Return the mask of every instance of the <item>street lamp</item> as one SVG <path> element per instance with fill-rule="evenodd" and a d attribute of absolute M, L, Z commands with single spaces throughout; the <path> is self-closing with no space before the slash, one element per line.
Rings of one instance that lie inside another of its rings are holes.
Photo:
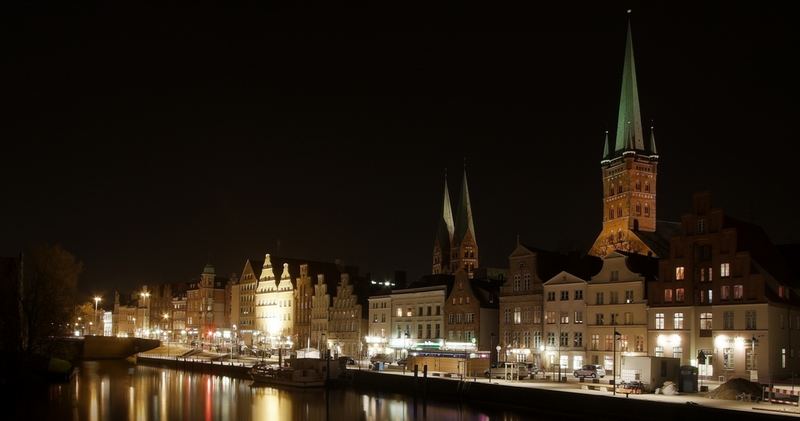
<path fill-rule="evenodd" d="M 613 386 L 612 391 L 613 389 L 613 395 L 616 395 L 616 345 L 617 337 L 622 335 L 614 328 L 613 335 L 613 371 L 612 382 Z"/>
<path fill-rule="evenodd" d="M 97 296 L 94 297 L 95 304 L 95 308 L 94 321 L 97 322 L 97 318 L 98 304 L 102 299 L 101 297 Z M 96 335 L 96 330 L 95 333 Z"/>
<path fill-rule="evenodd" d="M 163 313 L 162 316 L 162 320 L 163 320 L 165 324 L 165 328 L 169 326 L 168 325 L 169 314 L 165 313 Z M 167 353 L 168 357 L 170 353 L 169 344 L 169 336 L 167 335 L 165 335 L 167 340 Z"/>
<path fill-rule="evenodd" d="M 146 299 L 150 297 L 150 293 L 148 291 L 144 291 L 140 293 L 140 295 L 143 300 L 142 306 L 145 307 L 144 315 L 145 317 L 143 321 L 143 329 L 149 329 L 149 321 L 148 323 L 149 315 L 149 304 Z"/>

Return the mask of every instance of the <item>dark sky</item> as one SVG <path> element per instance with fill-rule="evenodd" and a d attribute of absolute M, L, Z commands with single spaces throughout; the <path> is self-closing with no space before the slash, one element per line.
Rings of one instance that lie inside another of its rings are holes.
<path fill-rule="evenodd" d="M 54 6 L 24 6 L 4 12 L 3 87 L 5 126 L 1 160 L 0 255 L 15 255 L 22 246 L 43 241 L 60 243 L 85 262 L 84 291 L 126 289 L 143 282 L 182 281 L 197 275 L 208 260 L 222 273 L 240 272 L 247 257 L 275 251 L 280 240 L 280 254 L 322 260 L 339 258 L 382 277 L 404 268 L 412 279 L 428 272 L 445 167 L 450 171 L 450 191 L 459 192 L 462 161 L 466 157 L 482 264 L 504 265 L 519 232 L 524 242 L 551 249 L 588 248 L 601 226 L 600 157 L 604 130 L 616 128 L 627 7 L 633 7 L 634 42 L 643 119 L 655 121 L 660 156 L 658 210 L 660 219 L 676 219 L 689 207 L 692 191 L 711 189 L 716 204 L 735 216 L 762 224 L 776 242 L 800 241 L 796 193 L 798 144 L 798 36 L 794 10 L 758 5 L 603 2 L 603 6 L 572 3 L 525 9 L 451 6 L 435 9 L 394 2 L 387 9 L 349 8 L 232 9 L 147 7 L 131 1 L 90 9 L 59 3 Z"/>

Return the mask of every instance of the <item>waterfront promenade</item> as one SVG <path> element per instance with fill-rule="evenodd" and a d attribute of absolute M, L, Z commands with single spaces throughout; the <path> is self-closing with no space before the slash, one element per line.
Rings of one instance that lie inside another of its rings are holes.
<path fill-rule="evenodd" d="M 453 397 L 468 396 L 472 390 L 490 391 L 489 395 L 495 396 L 490 401 L 505 397 L 515 390 L 521 392 L 527 389 L 533 393 L 560 392 L 591 399 L 601 397 L 611 399 L 628 400 L 629 404 L 618 402 L 623 405 L 633 405 L 638 408 L 646 408 L 647 402 L 652 402 L 654 407 L 662 407 L 658 404 L 670 404 L 679 407 L 693 406 L 699 409 L 711 409 L 735 411 L 742 415 L 781 415 L 800 418 L 800 411 L 796 405 L 747 402 L 707 398 L 705 393 L 683 393 L 678 395 L 634 394 L 627 395 L 619 392 L 615 395 L 609 390 L 587 390 L 581 387 L 592 383 L 581 383 L 572 378 L 565 382 L 559 382 L 548 380 L 502 380 L 498 379 L 445 377 L 440 373 L 429 373 L 429 379 L 423 379 L 421 369 L 415 380 L 413 370 L 404 370 L 396 366 L 380 372 L 369 370 L 367 364 L 363 363 L 348 367 L 354 386 L 366 384 L 379 389 L 383 386 L 388 391 L 407 393 L 417 393 L 422 386 L 424 393 L 431 393 Z M 173 347 L 169 351 L 162 347 L 150 352 L 139 354 L 140 363 L 151 365 L 169 361 L 168 365 L 175 367 L 180 364 L 188 368 L 196 367 L 213 369 L 221 374 L 232 374 L 238 377 L 246 377 L 247 369 L 260 359 L 249 357 L 231 359 L 229 354 L 203 352 L 195 353 L 189 348 Z M 503 403 L 525 407 L 530 407 L 530 402 L 523 400 L 516 402 L 512 399 Z M 718 383 L 711 382 L 710 389 L 717 387 Z M 277 363 L 277 358 L 273 358 L 268 361 Z M 427 384 L 436 385 L 429 388 Z"/>

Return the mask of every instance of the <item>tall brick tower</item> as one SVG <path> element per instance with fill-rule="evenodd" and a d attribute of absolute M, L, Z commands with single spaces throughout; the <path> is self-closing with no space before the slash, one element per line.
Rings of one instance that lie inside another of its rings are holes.
<path fill-rule="evenodd" d="M 654 236 L 657 230 L 656 215 L 656 189 L 658 157 L 653 130 L 651 126 L 649 142 L 644 140 L 638 95 L 630 20 L 628 24 L 622 82 L 615 142 L 612 149 L 609 148 L 608 132 L 606 132 L 603 156 L 601 162 L 603 190 L 603 227 L 589 253 L 598 256 L 604 256 L 615 249 L 650 255 L 658 255 L 648 238 Z"/>

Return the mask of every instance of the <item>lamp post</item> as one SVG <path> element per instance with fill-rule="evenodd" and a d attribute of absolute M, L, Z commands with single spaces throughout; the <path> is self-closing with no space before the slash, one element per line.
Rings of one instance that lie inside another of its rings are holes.
<path fill-rule="evenodd" d="M 94 297 L 95 305 L 95 310 L 94 319 L 95 323 L 97 322 L 97 318 L 98 304 L 102 299 L 101 297 L 97 296 Z M 96 331 L 95 329 L 95 333 L 96 335 Z"/>
<path fill-rule="evenodd" d="M 492 348 L 494 348 L 494 341 L 495 333 L 493 332 L 491 333 L 490 334 L 490 346 L 489 350 L 491 351 Z M 490 369 L 491 367 L 491 360 L 490 362 Z M 498 355 L 499 357 L 499 354 Z"/>
<path fill-rule="evenodd" d="M 167 313 L 163 313 L 162 315 L 162 319 L 164 322 L 166 328 L 168 326 L 168 322 L 169 316 Z M 167 335 L 165 335 L 167 339 L 166 341 L 167 343 L 167 354 L 169 357 L 170 352 L 169 343 L 169 336 Z"/>
<path fill-rule="evenodd" d="M 146 291 L 141 292 L 140 295 L 142 298 L 143 302 L 141 306 L 145 308 L 143 313 L 145 317 L 144 316 L 143 325 L 143 329 L 149 329 L 149 304 L 146 299 L 150 297 L 150 292 Z"/>
<path fill-rule="evenodd" d="M 613 333 L 613 361 L 612 382 L 613 386 L 612 390 L 614 395 L 616 395 L 616 345 L 617 337 L 622 335 L 614 328 Z"/>

